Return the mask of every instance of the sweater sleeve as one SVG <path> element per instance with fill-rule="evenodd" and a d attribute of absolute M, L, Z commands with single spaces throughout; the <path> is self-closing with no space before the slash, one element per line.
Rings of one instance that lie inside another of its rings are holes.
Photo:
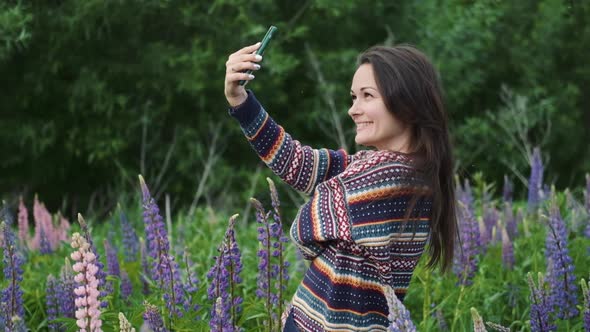
<path fill-rule="evenodd" d="M 251 90 L 247 90 L 249 96 L 243 104 L 229 109 L 229 114 L 238 121 L 244 134 L 255 151 L 264 163 L 285 182 L 295 189 L 308 195 L 312 194 L 317 184 L 327 180 L 342 172 L 352 160 L 352 156 L 342 149 L 337 150 L 323 149 L 314 149 L 295 140 L 279 125 L 273 120 L 258 101 Z"/>

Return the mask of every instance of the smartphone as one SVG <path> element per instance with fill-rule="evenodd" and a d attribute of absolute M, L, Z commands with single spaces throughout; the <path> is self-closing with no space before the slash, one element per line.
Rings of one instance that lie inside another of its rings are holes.
<path fill-rule="evenodd" d="M 277 28 L 274 26 L 270 26 L 264 37 L 261 42 L 261 46 L 259 47 L 255 53 L 255 54 L 260 55 L 262 56 L 274 33 L 276 32 Z M 239 80 L 239 85 L 244 85 L 246 82 L 246 80 L 241 80 L 240 82 Z M 253 70 L 247 70 L 246 73 L 251 75 L 252 71 Z"/>

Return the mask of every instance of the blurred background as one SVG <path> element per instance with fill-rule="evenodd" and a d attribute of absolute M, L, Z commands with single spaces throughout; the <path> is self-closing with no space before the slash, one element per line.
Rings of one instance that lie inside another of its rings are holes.
<path fill-rule="evenodd" d="M 349 91 L 357 55 L 374 44 L 411 43 L 425 52 L 439 69 L 445 91 L 459 177 L 468 178 L 480 173 L 499 190 L 505 175 L 514 181 L 516 194 L 524 197 L 533 147 L 540 147 L 545 167 L 545 184 L 555 184 L 558 189 L 584 184 L 584 174 L 590 170 L 590 0 L 452 1 L 363 1 L 357 0 L 273 1 L 269 0 L 169 1 L 60 0 L 28 1 L 1 0 L 0 7 L 0 197 L 14 205 L 20 194 L 29 202 L 36 193 L 51 211 L 59 210 L 70 219 L 78 212 L 102 214 L 112 211 L 118 202 L 139 192 L 137 175 L 142 173 L 157 199 L 168 195 L 172 209 L 191 212 L 198 205 L 239 211 L 249 205 L 249 196 L 266 196 L 266 176 L 273 176 L 258 159 L 227 110 L 223 91 L 224 65 L 231 52 L 260 40 L 270 25 L 279 27 L 255 80 L 248 85 L 272 116 L 295 138 L 310 146 L 355 151 L 353 124 L 346 113 L 350 102 Z M 280 185 L 288 205 L 295 208 L 304 198 Z"/>

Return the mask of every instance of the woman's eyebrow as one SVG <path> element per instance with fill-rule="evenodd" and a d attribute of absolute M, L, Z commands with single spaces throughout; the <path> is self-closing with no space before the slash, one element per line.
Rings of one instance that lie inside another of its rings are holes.
<path fill-rule="evenodd" d="M 360 88 L 361 93 L 364 89 L 371 89 L 376 90 L 376 88 L 370 86 L 367 86 Z M 353 93 L 355 92 L 351 89 L 350 92 Z"/>

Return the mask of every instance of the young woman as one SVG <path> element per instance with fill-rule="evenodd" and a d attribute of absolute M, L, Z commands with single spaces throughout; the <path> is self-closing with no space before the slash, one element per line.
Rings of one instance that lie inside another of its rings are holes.
<path fill-rule="evenodd" d="M 295 189 L 310 195 L 310 200 L 301 207 L 291 227 L 290 237 L 311 264 L 292 300 L 293 307 L 286 322 L 284 331 L 386 331 L 388 324 L 388 305 L 384 294 L 387 287 L 392 287 L 399 299 L 403 300 L 414 270 L 424 250 L 428 248 L 430 269 L 438 265 L 446 272 L 452 261 L 456 227 L 452 149 L 442 97 L 442 90 L 436 70 L 425 55 L 412 46 L 372 47 L 360 55 L 357 69 L 352 80 L 351 93 L 352 102 L 348 113 L 356 125 L 356 144 L 376 148 L 349 154 L 345 150 L 313 149 L 295 140 L 269 116 L 251 91 L 238 84 L 240 80 L 253 80 L 253 76 L 241 72 L 248 69 L 258 70 L 261 57 L 252 54 L 260 45 L 254 44 L 233 53 L 226 62 L 225 95 L 230 107 L 229 113 L 238 120 L 243 132 L 258 155 L 278 176 Z"/>

